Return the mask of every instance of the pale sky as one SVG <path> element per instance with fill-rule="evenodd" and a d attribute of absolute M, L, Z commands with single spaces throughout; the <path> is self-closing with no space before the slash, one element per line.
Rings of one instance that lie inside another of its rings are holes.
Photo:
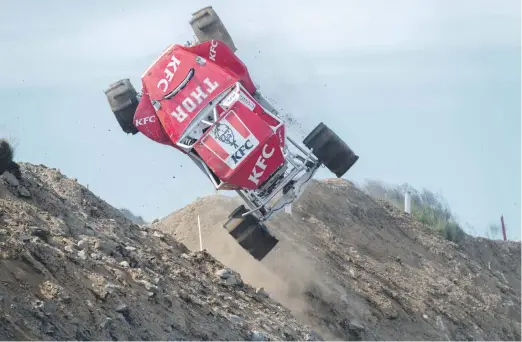
<path fill-rule="evenodd" d="M 48 1 L 0 0 L 0 39 L 2 43 L 0 70 L 0 99 L 2 104 L 0 135 L 10 137 L 18 146 L 17 160 L 58 168 L 69 177 L 74 177 L 112 205 L 127 208 L 148 220 L 164 216 L 201 196 L 213 193 L 213 188 L 204 175 L 186 157 L 175 150 L 155 143 L 140 135 L 128 136 L 121 131 L 110 110 L 103 91 L 111 82 L 129 77 L 138 88 L 140 74 L 171 43 L 182 43 L 192 37 L 189 21 L 192 12 L 211 4 L 225 23 L 243 59 L 261 90 L 299 120 L 303 129 L 293 133 L 300 140 L 321 121 L 330 126 L 360 155 L 360 159 L 344 178 L 357 182 L 372 179 L 399 184 L 407 182 L 418 188 L 425 187 L 444 196 L 462 224 L 471 223 L 479 235 L 485 235 L 487 226 L 504 215 L 510 239 L 520 239 L 521 224 L 520 0 L 442 0 L 232 1 L 120 1 Z M 331 173 L 321 172 L 318 177 L 334 177 Z"/>

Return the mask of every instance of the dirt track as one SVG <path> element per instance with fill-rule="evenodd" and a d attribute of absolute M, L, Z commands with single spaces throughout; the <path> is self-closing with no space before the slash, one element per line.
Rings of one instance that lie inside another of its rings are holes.
<path fill-rule="evenodd" d="M 190 248 L 198 250 L 197 225 L 197 214 L 201 215 L 204 247 L 219 260 L 239 272 L 246 281 L 256 286 L 263 286 L 271 295 L 293 311 L 297 317 L 317 330 L 327 339 L 376 340 L 520 340 L 521 314 L 520 242 L 502 242 L 468 237 L 460 246 L 432 234 L 411 217 L 384 203 L 374 200 L 345 180 L 327 180 L 311 184 L 293 208 L 292 217 L 279 213 L 269 227 L 282 240 L 277 248 L 260 264 L 243 251 L 221 227 L 229 212 L 240 203 L 237 199 L 218 196 L 206 197 L 170 215 L 153 226 L 170 233 Z"/>
<path fill-rule="evenodd" d="M 238 203 L 236 199 L 212 196 L 199 200 L 150 227 L 133 224 L 123 214 L 59 171 L 23 163 L 21 182 L 6 172 L 0 179 L 0 340 L 81 340 L 209 340 L 312 340 L 320 338 L 362 340 L 520 340 L 520 243 L 469 238 L 460 246 L 433 235 L 409 216 L 366 195 L 344 180 L 314 181 L 294 207 L 292 216 L 279 214 L 270 226 L 281 239 L 280 246 L 261 264 L 242 251 L 221 227 L 221 223 Z M 201 214 L 204 246 L 221 261 L 240 273 L 228 272 L 208 254 L 190 252 L 166 232 L 172 233 L 191 248 L 198 249 L 196 214 Z M 264 287 L 272 298 L 267 298 L 257 287 Z M 278 302 L 291 309 L 294 316 Z"/>
<path fill-rule="evenodd" d="M 298 322 L 284 307 L 243 282 L 238 274 L 224 270 L 222 265 L 206 253 L 193 253 L 169 236 L 147 227 L 134 224 L 118 210 L 112 207 L 75 181 L 64 176 L 58 170 L 22 163 L 22 181 L 6 173 L 0 179 L 0 340 L 267 340 L 315 340 L 319 338 L 311 329 Z"/>

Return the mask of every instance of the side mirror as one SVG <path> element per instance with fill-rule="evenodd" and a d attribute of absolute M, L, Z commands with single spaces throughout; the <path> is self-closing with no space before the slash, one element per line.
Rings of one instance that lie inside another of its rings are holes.
<path fill-rule="evenodd" d="M 223 42 L 234 52 L 238 51 L 232 39 L 218 15 L 210 5 L 192 14 L 192 18 L 189 22 L 192 27 L 194 33 L 199 41 L 203 42 L 215 39 Z"/>

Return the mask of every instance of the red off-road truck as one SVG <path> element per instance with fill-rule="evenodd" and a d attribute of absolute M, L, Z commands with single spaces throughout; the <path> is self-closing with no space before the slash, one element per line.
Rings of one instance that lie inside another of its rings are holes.
<path fill-rule="evenodd" d="M 338 177 L 343 176 L 359 158 L 330 128 L 321 123 L 305 138 L 302 145 L 287 136 L 284 122 L 278 112 L 256 88 L 244 63 L 235 55 L 236 47 L 219 17 L 211 6 L 194 13 L 190 22 L 196 37 L 194 42 L 170 45 L 141 75 L 141 92 L 137 92 L 128 79 L 123 79 L 111 85 L 105 92 L 112 111 L 124 132 L 134 134 L 140 132 L 156 142 L 170 146 L 187 155 L 201 170 L 217 190 L 235 190 L 245 203 L 232 212 L 223 227 L 256 259 L 261 260 L 274 248 L 278 241 L 264 224 L 274 213 L 292 203 L 300 194 L 304 186 L 323 164 Z"/>

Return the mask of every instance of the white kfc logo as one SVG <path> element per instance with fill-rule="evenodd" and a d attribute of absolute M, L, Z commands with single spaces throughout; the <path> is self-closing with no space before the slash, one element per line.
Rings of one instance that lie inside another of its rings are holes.
<path fill-rule="evenodd" d="M 251 174 L 248 179 L 252 181 L 254 184 L 258 185 L 259 181 L 261 177 L 264 173 L 267 166 L 265 162 L 272 156 L 275 151 L 275 150 L 274 146 L 268 153 L 266 150 L 268 146 L 266 143 L 263 148 L 262 153 L 259 157 L 253 169 Z"/>
<path fill-rule="evenodd" d="M 257 139 L 237 115 L 233 110 L 232 110 L 216 123 L 202 141 L 203 144 L 228 166 L 233 170 L 254 151 L 259 144 Z"/>
<path fill-rule="evenodd" d="M 172 55 L 171 60 L 168 64 L 166 68 L 164 70 L 165 78 L 162 79 L 158 82 L 157 87 L 164 92 L 166 92 L 180 64 L 180 61 L 175 57 L 177 56 Z"/>
<path fill-rule="evenodd" d="M 215 49 L 219 44 L 219 42 L 214 40 L 211 40 L 211 45 L 209 51 L 209 59 L 210 59 L 215 62 L 216 55 L 216 51 Z"/>
<path fill-rule="evenodd" d="M 138 127 L 144 125 L 145 125 L 148 123 L 152 123 L 156 122 L 156 117 L 154 116 L 151 116 L 147 117 L 135 120 L 135 126 Z"/>

